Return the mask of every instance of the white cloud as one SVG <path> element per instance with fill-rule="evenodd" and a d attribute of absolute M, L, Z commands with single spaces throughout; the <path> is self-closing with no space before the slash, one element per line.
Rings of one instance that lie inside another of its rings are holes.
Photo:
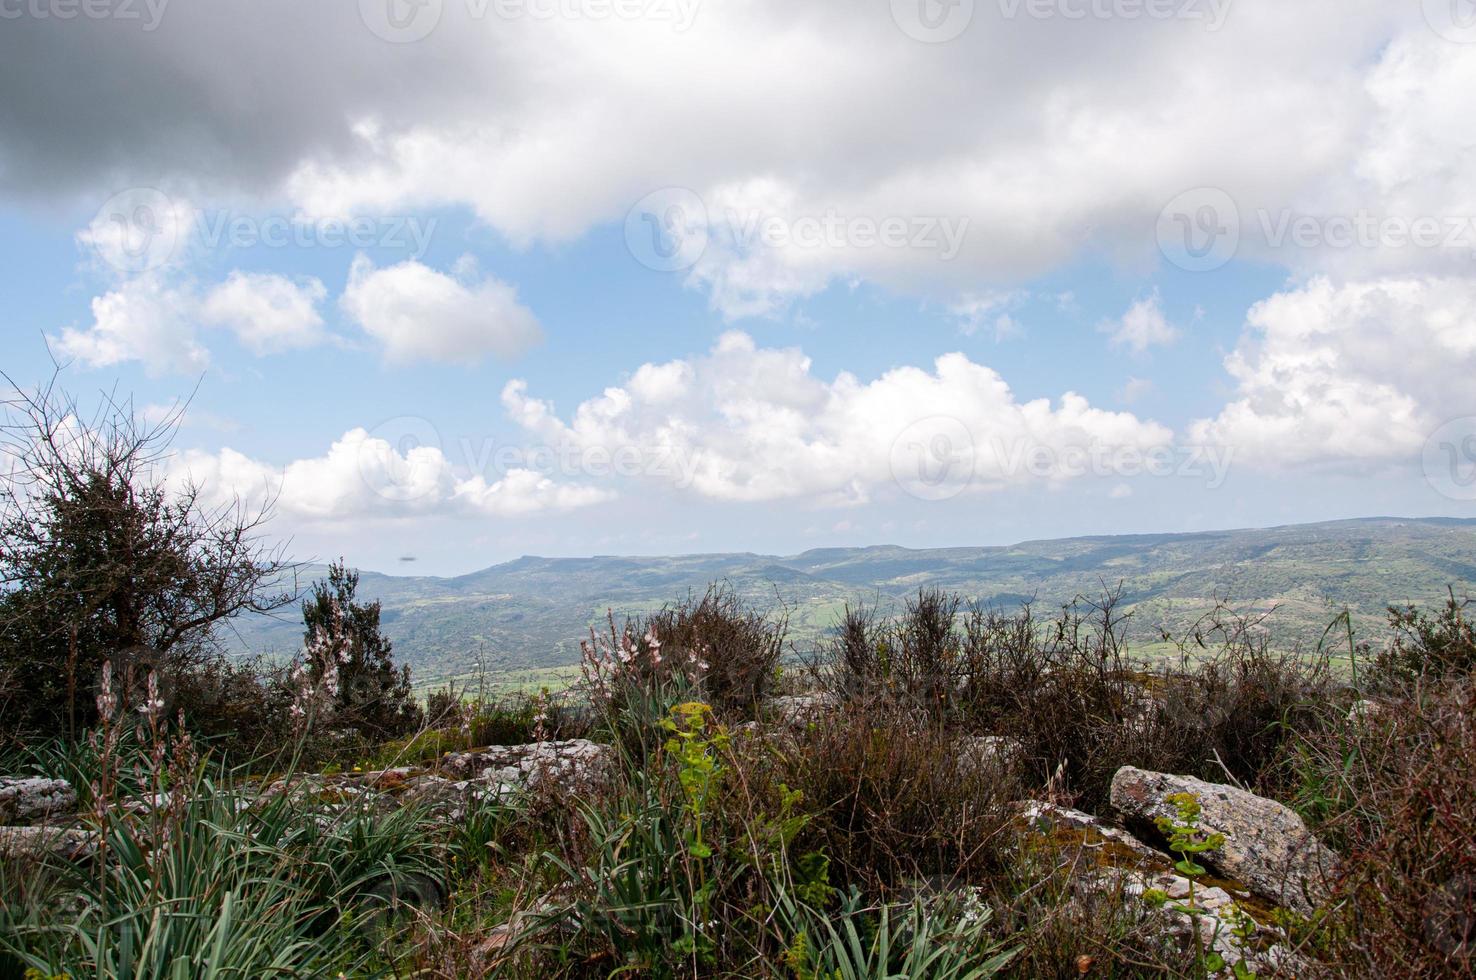
<path fill-rule="evenodd" d="M 388 214 L 463 205 L 515 244 L 567 241 L 620 218 L 641 197 L 662 187 L 689 187 L 705 202 L 711 242 L 689 277 L 730 317 L 772 313 L 835 282 L 867 280 L 948 300 L 983 284 L 1001 289 L 1086 254 L 1151 264 L 1159 209 L 1180 191 L 1206 186 L 1224 189 L 1241 210 L 1245 253 L 1304 269 L 1446 272 L 1471 249 L 1274 249 L 1250 239 L 1260 211 L 1344 215 L 1357 208 L 1395 216 L 1476 214 L 1476 124 L 1466 110 L 1476 71 L 1476 45 L 1453 44 L 1429 28 L 1415 2 L 1328 0 L 1258 6 L 1237 3 L 1216 31 L 1204 19 L 1005 17 L 1000 4 L 975 4 L 969 29 L 948 45 L 919 44 L 898 27 L 884 3 L 859 14 L 845 5 L 820 5 L 798 18 L 782 0 L 703 5 L 689 30 L 676 31 L 669 19 L 473 17 L 477 5 L 444 3 L 435 31 L 417 44 L 387 45 L 365 28 L 353 4 L 310 8 L 290 0 L 258 0 L 253 4 L 174 9 L 153 33 L 124 22 L 17 21 L 0 39 L 0 85 L 35 95 L 33 110 L 0 119 L 0 189 L 33 196 L 135 182 L 183 185 L 198 199 L 242 191 L 288 200 L 307 216 Z M 775 245 L 735 240 L 730 209 L 743 224 L 756 212 L 793 229 L 799 221 L 925 218 L 969 223 L 955 256 L 931 247 L 887 247 L 854 239 Z M 86 77 L 53 79 L 46 71 L 95 50 Z"/>
<path fill-rule="evenodd" d="M 814 376 L 809 358 L 797 348 L 760 348 L 743 332 L 729 332 L 704 357 L 641 367 L 625 386 L 613 386 L 578 406 L 566 422 L 548 402 L 529 396 L 523 381 L 509 382 L 502 395 L 512 419 L 549 443 L 610 452 L 633 446 L 653 458 L 676 458 L 687 463 L 678 473 L 685 487 L 711 499 L 751 501 L 806 498 L 830 505 L 862 502 L 878 491 L 897 494 L 908 482 L 914 444 L 930 450 L 946 439 L 947 463 L 964 467 L 968 488 L 981 489 L 1036 480 L 1055 482 L 1070 478 L 1069 453 L 1086 447 L 1147 448 L 1169 444 L 1172 434 L 1161 425 L 1093 407 L 1078 394 L 1067 392 L 1055 404 L 1044 398 L 1021 403 L 997 373 L 957 352 L 937 358 L 931 371 L 916 367 L 898 367 L 867 383 L 846 372 L 829 381 Z"/>
<path fill-rule="evenodd" d="M 52 343 L 63 358 L 74 358 L 89 367 L 108 367 L 129 361 L 141 361 L 150 374 L 198 372 L 210 362 L 207 350 L 198 343 L 191 315 L 196 303 L 190 292 L 169 285 L 157 274 L 147 273 L 121 284 L 118 288 L 92 300 L 93 324 L 85 330 L 67 326 Z"/>
<path fill-rule="evenodd" d="M 235 272 L 200 298 L 198 283 L 157 269 L 126 278 L 111 291 L 92 300 L 93 323 L 88 328 L 67 327 L 53 340 L 59 353 L 91 367 L 108 367 L 129 361 L 140 361 L 151 375 L 199 372 L 212 361 L 199 335 L 198 326 L 229 328 L 249 350 L 258 355 L 316 345 L 324 341 L 323 322 L 317 308 L 327 294 L 321 282 L 310 277 L 298 283 L 278 275 Z"/>
<path fill-rule="evenodd" d="M 360 519 L 424 516 L 505 517 L 532 513 L 566 511 L 612 499 L 613 492 L 600 488 L 559 483 L 536 471 L 515 467 L 491 482 L 480 474 L 459 473 L 439 448 L 424 444 L 402 450 L 358 427 L 335 441 L 323 456 L 296 460 L 281 467 L 262 462 L 226 447 L 214 453 L 191 451 L 179 455 L 171 476 L 177 483 L 190 479 L 202 484 L 211 499 L 275 500 L 277 511 L 287 518 L 315 522 L 348 522 Z"/>
<path fill-rule="evenodd" d="M 494 278 L 475 279 L 473 268 L 458 262 L 458 279 L 411 260 L 379 270 L 366 256 L 358 256 L 352 265 L 349 281 L 341 301 L 343 308 L 383 349 L 386 360 L 396 364 L 422 360 L 472 364 L 490 354 L 503 359 L 516 357 L 541 340 L 542 331 L 533 313 L 518 302 L 515 288 Z"/>
<path fill-rule="evenodd" d="M 1136 354 L 1143 353 L 1152 346 L 1171 343 L 1180 336 L 1179 330 L 1167 322 L 1162 310 L 1160 297 L 1156 289 L 1150 296 L 1137 300 L 1119 320 L 1102 324 L 1099 328 L 1102 332 L 1109 334 L 1112 345 L 1126 347 Z"/>
<path fill-rule="evenodd" d="M 1030 297 L 1026 291 L 1011 290 L 1007 291 L 991 291 L 980 294 L 966 293 L 949 306 L 949 311 L 960 320 L 960 332 L 967 336 L 973 336 L 982 329 L 990 330 L 996 342 L 1019 336 L 1024 330 L 1012 314 Z"/>
<path fill-rule="evenodd" d="M 1264 299 L 1250 310 L 1246 334 L 1225 365 L 1237 384 L 1237 396 L 1215 418 L 1196 421 L 1190 428 L 1191 442 L 1233 446 L 1239 459 L 1272 464 L 1294 464 L 1306 462 L 1375 463 L 1411 458 L 1438 425 L 1472 412 L 1471 379 L 1476 369 L 1476 283 L 1468 279 L 1393 278 L 1337 285 L 1324 277 Z"/>
<path fill-rule="evenodd" d="M 1131 405 L 1152 392 L 1155 386 L 1151 380 L 1129 376 L 1117 393 L 1117 397 L 1122 403 Z"/>
<path fill-rule="evenodd" d="M 201 319 L 208 325 L 228 327 L 249 350 L 259 355 L 314 346 L 324 341 L 323 320 L 316 307 L 326 298 L 326 290 L 320 281 L 311 277 L 299 283 L 279 275 L 236 272 L 207 294 L 200 308 Z"/>

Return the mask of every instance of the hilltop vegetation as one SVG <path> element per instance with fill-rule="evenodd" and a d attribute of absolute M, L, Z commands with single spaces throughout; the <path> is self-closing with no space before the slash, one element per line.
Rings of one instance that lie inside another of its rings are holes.
<path fill-rule="evenodd" d="M 1439 603 L 1450 585 L 1459 593 L 1476 588 L 1476 520 L 1378 518 L 1256 530 L 1062 539 L 1003 547 L 918 550 L 895 547 L 823 549 L 786 557 L 745 554 L 662 557 L 524 558 L 454 578 L 404 577 L 363 572 L 361 592 L 382 602 L 384 629 L 421 683 L 474 673 L 572 665 L 578 660 L 578 643 L 611 609 L 620 617 L 649 611 L 720 580 L 756 608 L 788 607 L 791 643 L 799 653 L 812 652 L 847 604 L 867 603 L 893 614 L 921 586 L 942 587 L 1009 613 L 1031 598 L 1043 612 L 1122 583 L 1127 642 L 1138 646 L 1161 640 L 1160 628 L 1179 633 L 1222 600 L 1247 613 L 1275 611 L 1264 623 L 1281 645 L 1315 645 L 1330 620 L 1347 607 L 1361 632 L 1377 630 L 1388 605 Z M 239 621 L 236 650 L 290 656 L 300 642 L 296 624 L 249 616 Z"/>

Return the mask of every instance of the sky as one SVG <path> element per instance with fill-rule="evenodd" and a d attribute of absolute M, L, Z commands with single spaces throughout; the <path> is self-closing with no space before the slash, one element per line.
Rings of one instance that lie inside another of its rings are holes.
<path fill-rule="evenodd" d="M 0 0 L 0 368 L 21 388 L 44 382 L 58 362 L 68 391 L 126 393 L 145 420 L 188 406 L 161 479 L 201 484 L 207 500 L 275 500 L 272 530 L 296 556 L 408 574 L 458 574 L 519 556 L 761 551 L 881 544 L 944 548 L 1076 535 L 1205 530 L 1381 515 L 1476 515 L 1476 0 L 378 0 Z"/>

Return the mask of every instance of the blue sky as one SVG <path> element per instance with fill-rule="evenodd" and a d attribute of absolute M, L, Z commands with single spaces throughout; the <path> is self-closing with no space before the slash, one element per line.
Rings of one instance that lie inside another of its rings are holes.
<path fill-rule="evenodd" d="M 817 546 L 990 544 L 1078 534 L 1194 530 L 1386 514 L 1473 516 L 1476 204 L 1476 28 L 1444 4 L 1161 2 L 1151 18 L 1129 0 L 818 5 L 801 15 L 781 3 L 633 0 L 614 15 L 597 0 L 491 7 L 465 0 L 156 5 L 142 24 L 120 2 L 68 21 L 43 1 L 0 24 L 0 294 L 7 298 L 2 368 L 20 385 L 38 383 L 60 357 L 68 389 L 130 391 L 145 414 L 195 392 L 165 477 L 202 481 L 213 498 L 276 496 L 276 532 L 304 559 L 337 556 L 380 570 L 453 574 L 525 554 L 798 551 Z M 74 78 L 51 66 L 99 51 Z"/>

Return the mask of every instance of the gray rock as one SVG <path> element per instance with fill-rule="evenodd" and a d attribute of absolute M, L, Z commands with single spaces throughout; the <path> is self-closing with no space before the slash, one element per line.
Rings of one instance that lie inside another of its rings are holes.
<path fill-rule="evenodd" d="M 1351 705 L 1346 720 L 1349 725 L 1367 725 L 1379 722 L 1385 719 L 1388 714 L 1388 707 L 1381 702 L 1370 699 L 1360 699 Z"/>
<path fill-rule="evenodd" d="M 826 714 L 835 710 L 839 705 L 839 700 L 835 695 L 825 692 L 781 696 L 769 700 L 766 705 L 766 712 L 782 724 L 800 728 L 818 720 Z"/>
<path fill-rule="evenodd" d="M 582 738 L 511 746 L 494 746 L 479 750 L 449 753 L 439 763 L 442 770 L 462 780 L 474 780 L 495 786 L 531 790 L 554 787 L 570 790 L 585 788 L 603 778 L 610 759 L 611 748 Z"/>
<path fill-rule="evenodd" d="M 97 833 L 71 828 L 45 827 L 0 827 L 0 856 L 8 860 L 33 859 L 52 857 L 70 861 L 84 860 L 94 855 L 99 847 Z"/>
<path fill-rule="evenodd" d="M 1018 764 L 1024 752 L 1024 746 L 1019 740 L 1008 736 L 986 735 L 982 736 L 964 736 L 959 743 L 959 760 L 961 765 L 967 769 L 1012 769 Z"/>
<path fill-rule="evenodd" d="M 1337 857 L 1314 837 L 1297 814 L 1280 804 L 1232 786 L 1207 782 L 1195 778 L 1124 767 L 1116 773 L 1111 785 L 1111 803 L 1127 819 L 1150 823 L 1160 817 L 1176 818 L 1176 808 L 1165 799 L 1173 793 L 1189 793 L 1196 797 L 1202 810 L 1200 825 L 1205 831 L 1225 834 L 1225 843 L 1219 850 L 1199 855 L 1199 861 L 1242 883 L 1260 896 L 1307 915 L 1327 895 L 1326 882 L 1337 870 Z"/>
<path fill-rule="evenodd" d="M 0 777 L 0 824 L 24 824 L 43 823 L 71 816 L 75 811 L 78 795 L 67 780 L 38 777 Z"/>
<path fill-rule="evenodd" d="M 1058 835 L 1063 831 L 1076 831 L 1083 846 L 1092 849 L 1100 849 L 1114 844 L 1121 855 L 1103 863 L 1130 864 L 1135 867 L 1166 868 L 1170 863 L 1163 853 L 1142 842 L 1124 830 L 1083 811 L 1047 802 L 1032 800 L 1017 804 L 1019 815 L 1033 828 L 1049 836 Z"/>

